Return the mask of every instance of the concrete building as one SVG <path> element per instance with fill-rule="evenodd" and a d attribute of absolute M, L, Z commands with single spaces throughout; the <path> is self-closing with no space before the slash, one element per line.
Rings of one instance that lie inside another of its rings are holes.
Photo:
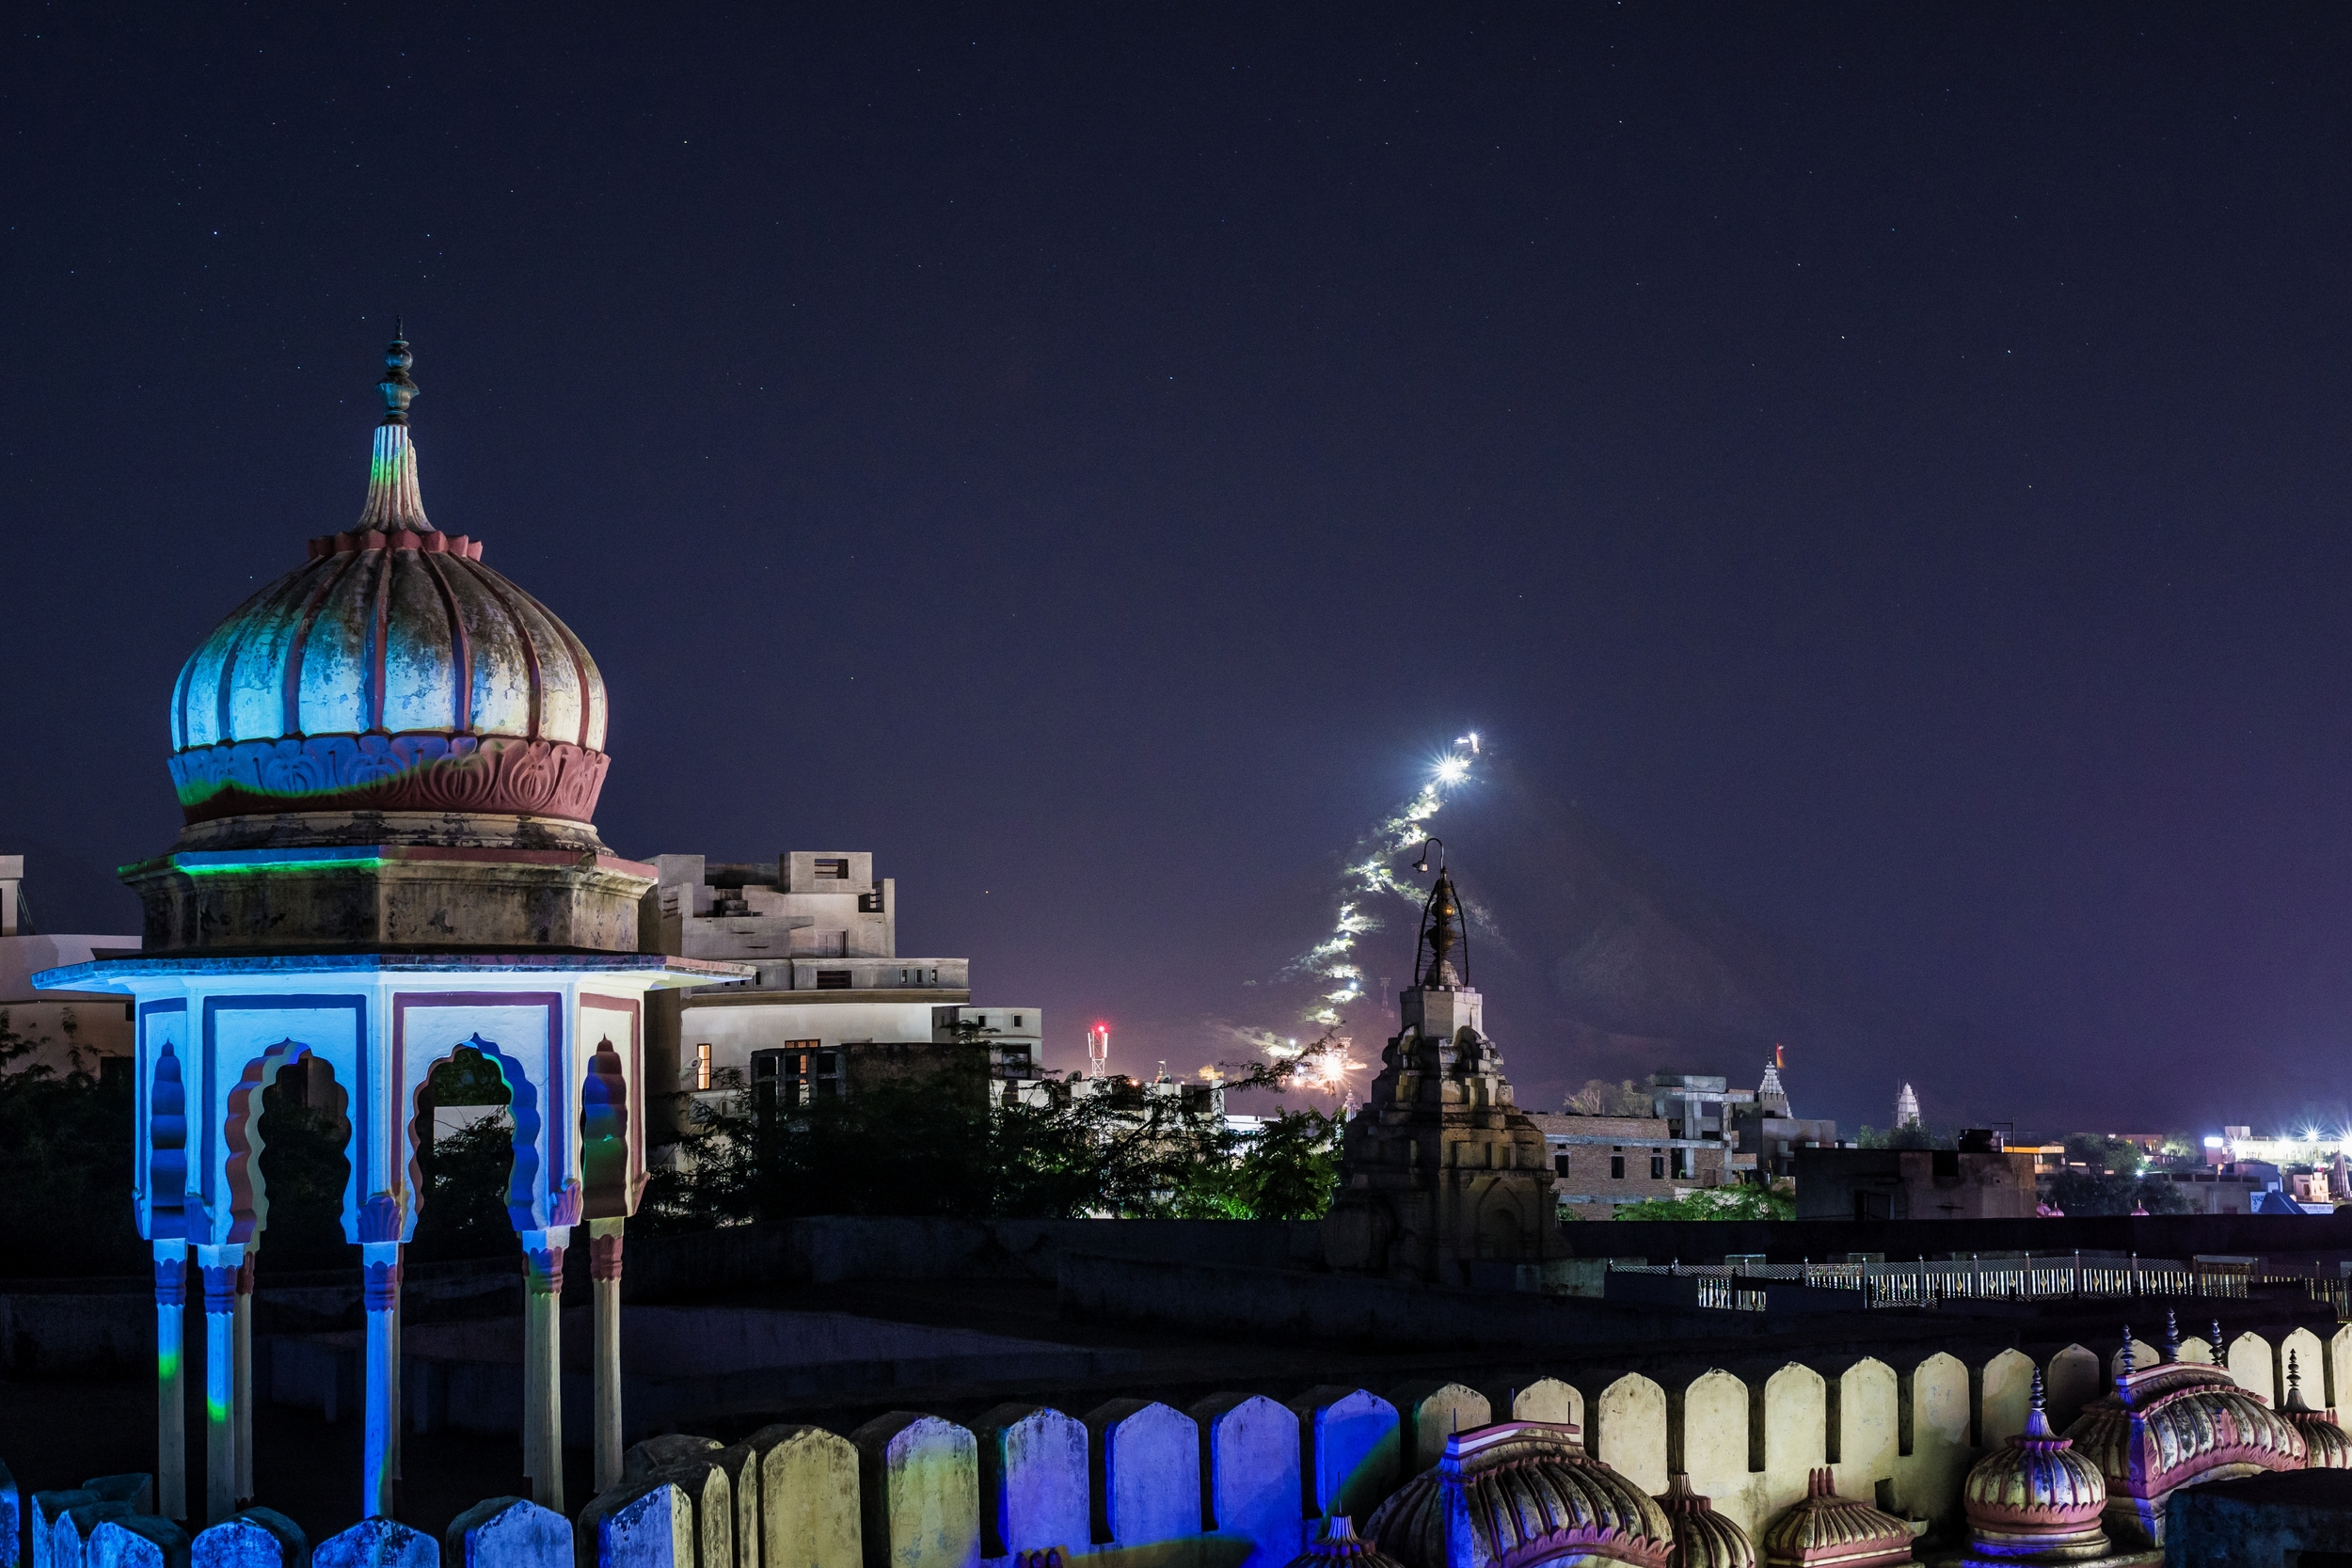
<path fill-rule="evenodd" d="M 1914 1220 L 2034 1217 L 2037 1203 L 2034 1151 L 2003 1149 L 1998 1136 L 1963 1134 L 1960 1149 L 1866 1149 L 1800 1146 L 1792 1151 L 1798 1220 Z"/>
<path fill-rule="evenodd" d="M 752 1090 L 756 1107 L 802 1105 L 908 1076 L 968 1076 L 977 1093 L 1033 1094 L 1041 1077 L 1041 1011 L 1032 1006 L 972 1006 L 967 958 L 903 956 L 897 951 L 895 879 L 875 879 L 870 851 L 787 851 L 772 863 L 727 863 L 682 853 L 654 857 L 659 879 L 641 905 L 640 941 L 649 952 L 750 965 L 757 976 L 752 982 L 658 993 L 652 1000 L 647 1073 L 654 1092 L 674 1096 L 668 1142 L 684 1127 L 692 1095 Z"/>
<path fill-rule="evenodd" d="M 24 856 L 0 856 L 0 1030 L 31 1043 L 35 1049 L 8 1064 L 10 1071 L 43 1066 L 59 1074 L 77 1069 L 98 1074 L 131 1060 L 135 1048 L 134 1007 L 119 995 L 104 991 L 45 991 L 35 989 L 31 977 L 36 973 L 137 951 L 142 943 L 138 935 L 40 935 L 33 931 L 24 890 Z"/>
<path fill-rule="evenodd" d="M 1838 1143 L 1836 1120 L 1795 1117 L 1776 1066 L 1768 1064 L 1752 1103 L 1731 1110 L 1738 1162 L 1766 1181 L 1795 1175 L 1794 1152 L 1803 1148 L 1835 1148 Z"/>
<path fill-rule="evenodd" d="M 1543 1132 L 1555 1175 L 1555 1191 L 1564 1217 L 1607 1220 L 1620 1204 L 1687 1196 L 1694 1190 L 1723 1186 L 1735 1180 L 1727 1164 L 1728 1147 L 1721 1136 L 1677 1136 L 1677 1124 L 1662 1117 L 1592 1117 L 1568 1114 L 1531 1113 L 1531 1118 Z"/>

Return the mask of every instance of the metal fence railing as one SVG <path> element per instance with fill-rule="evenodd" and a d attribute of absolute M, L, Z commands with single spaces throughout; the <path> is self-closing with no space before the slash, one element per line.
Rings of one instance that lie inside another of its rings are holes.
<path fill-rule="evenodd" d="M 1989 1257 L 1906 1261 L 1857 1260 L 1773 1264 L 1751 1259 L 1712 1265 L 1612 1261 L 1609 1272 L 1687 1277 L 1694 1279 L 1699 1306 L 1726 1310 L 1764 1310 L 1766 1289 L 1774 1283 L 1860 1291 L 1866 1307 L 1931 1307 L 1947 1300 L 2035 1300 L 2137 1297 L 2244 1299 L 2256 1280 L 2286 1279 L 2305 1284 L 2315 1298 L 2330 1302 L 2342 1318 L 2352 1318 L 2352 1281 L 2331 1275 L 2275 1275 L 2249 1260 L 2163 1259 L 2072 1254 L 2042 1257 Z"/>

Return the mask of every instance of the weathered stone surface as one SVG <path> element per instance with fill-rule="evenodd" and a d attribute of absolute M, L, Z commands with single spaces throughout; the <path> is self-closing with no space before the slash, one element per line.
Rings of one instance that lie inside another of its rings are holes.
<path fill-rule="evenodd" d="M 695 1558 L 698 1568 L 731 1568 L 735 1553 L 735 1501 L 727 1472 L 715 1460 L 718 1449 L 708 1453 L 653 1470 L 644 1480 L 671 1483 L 686 1496 L 693 1509 Z"/>
<path fill-rule="evenodd" d="M 745 1442 L 760 1457 L 760 1504 L 762 1568 L 863 1568 L 858 1450 L 846 1439 L 822 1428 L 802 1424 L 776 1424 L 755 1431 Z"/>
<path fill-rule="evenodd" d="M 709 1462 L 726 1475 L 734 1511 L 731 1535 L 736 1556 L 736 1568 L 761 1568 L 763 1552 L 761 1516 L 762 1482 L 759 1454 L 746 1443 L 738 1443 L 707 1455 Z"/>
<path fill-rule="evenodd" d="M 191 1548 L 191 1568 L 308 1568 L 310 1551 L 306 1535 L 293 1520 L 272 1509 L 252 1507 L 196 1534 Z"/>
<path fill-rule="evenodd" d="M 83 1557 L 87 1568 L 189 1568 L 192 1544 L 188 1532 L 175 1521 L 151 1515 L 129 1514 L 101 1521 L 91 1534 Z"/>
<path fill-rule="evenodd" d="M 29 1519 L 30 1555 L 32 1568 L 50 1568 L 51 1536 L 58 1518 L 72 1508 L 101 1500 L 97 1494 L 83 1488 L 38 1491 L 30 1497 Z"/>
<path fill-rule="evenodd" d="M 1081 1551 L 1092 1537 L 1088 1432 L 1083 1422 L 1060 1411 L 1032 1404 L 1008 1403 L 987 1410 L 975 1423 L 979 1460 L 984 1555 L 992 1557 L 1057 1547 Z"/>
<path fill-rule="evenodd" d="M 1655 1380 L 1629 1371 L 1605 1384 L 1591 1404 L 1591 1418 L 1586 1434 L 1588 1451 L 1652 1497 L 1665 1492 L 1668 1486 L 1666 1399 L 1664 1390 Z"/>
<path fill-rule="evenodd" d="M 154 1481 L 151 1473 L 124 1473 L 88 1479 L 82 1482 L 82 1489 L 95 1493 L 100 1498 L 120 1501 L 128 1505 L 134 1514 L 152 1514 L 154 1500 Z"/>
<path fill-rule="evenodd" d="M 714 1452 L 723 1447 L 716 1439 L 695 1435 L 669 1433 L 650 1437 L 629 1447 L 623 1454 L 623 1476 L 625 1480 L 643 1480 L 656 1470 Z"/>
<path fill-rule="evenodd" d="M 568 1568 L 573 1556 L 572 1529 L 563 1515 L 516 1497 L 505 1496 L 481 1501 L 453 1520 L 443 1537 L 445 1568 Z"/>
<path fill-rule="evenodd" d="M 1393 1405 L 1368 1391 L 1337 1386 L 1319 1386 L 1289 1402 L 1300 1427 L 1303 1506 L 1308 1514 L 1317 1516 L 1339 1513 L 1363 1518 L 1395 1487 L 1400 1463 L 1400 1420 Z"/>
<path fill-rule="evenodd" d="M 686 1494 L 669 1481 L 626 1481 L 595 1497 L 580 1514 L 575 1532 L 578 1568 L 696 1568 L 695 1512 Z"/>
<path fill-rule="evenodd" d="M 1218 1536 L 1248 1543 L 1247 1555 L 1232 1562 L 1232 1568 L 1284 1568 L 1303 1548 L 1300 1468 L 1300 1426 L 1293 1411 L 1266 1397 L 1227 1393 L 1208 1397 L 1189 1407 L 1200 1435 L 1204 1527 Z"/>
<path fill-rule="evenodd" d="M 1198 1427 L 1189 1416 L 1161 1402 L 1120 1398 L 1101 1405 L 1084 1418 L 1089 1437 L 1092 1518 L 1096 1541 L 1135 1548 L 1191 1537 L 1201 1530 L 1200 1451 Z"/>
<path fill-rule="evenodd" d="M 979 1559 L 979 1511 L 977 1437 L 968 1430 L 939 1418 L 910 1412 L 891 1412 L 862 1426 L 850 1437 L 859 1453 L 863 1537 L 866 1568 L 976 1568 Z"/>
<path fill-rule="evenodd" d="M 129 1517 L 133 1512 L 127 1503 L 118 1499 L 103 1498 L 97 1501 L 78 1505 L 60 1514 L 52 1527 L 49 1560 L 56 1568 L 85 1568 L 87 1542 L 101 1523 L 112 1519 Z"/>
<path fill-rule="evenodd" d="M 1404 1475 L 1415 1475 L 1436 1464 L 1443 1453 L 1447 1436 L 1471 1431 L 1492 1423 L 1491 1404 L 1486 1396 L 1457 1382 L 1424 1380 L 1406 1384 L 1391 1391 L 1388 1398 L 1399 1414 Z"/>
<path fill-rule="evenodd" d="M 0 1463 L 0 1568 L 22 1568 L 20 1543 L 23 1535 L 23 1498 L 14 1477 L 4 1463 Z"/>
<path fill-rule="evenodd" d="M 364 1520 L 317 1544 L 312 1553 L 313 1568 L 439 1568 L 439 1545 L 431 1535 L 386 1517 Z"/>
<path fill-rule="evenodd" d="M 1515 1384 L 1488 1390 L 1489 1405 L 1493 1420 L 1518 1419 L 1584 1427 L 1583 1397 L 1576 1387 L 1561 1379 L 1546 1376 L 1521 1386 Z"/>

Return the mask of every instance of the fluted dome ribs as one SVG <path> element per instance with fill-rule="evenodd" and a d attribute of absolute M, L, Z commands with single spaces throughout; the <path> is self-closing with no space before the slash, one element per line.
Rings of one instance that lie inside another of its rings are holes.
<path fill-rule="evenodd" d="M 254 595 L 210 634 L 183 667 L 172 696 L 172 772 L 185 819 L 338 809 L 470 811 L 590 819 L 606 768 L 607 693 L 584 645 L 550 610 L 483 562 L 480 542 L 433 530 L 423 509 L 405 406 L 415 392 L 405 341 L 388 353 L 387 417 L 374 433 L 368 497 L 353 530 L 310 541 L 310 561 Z"/>

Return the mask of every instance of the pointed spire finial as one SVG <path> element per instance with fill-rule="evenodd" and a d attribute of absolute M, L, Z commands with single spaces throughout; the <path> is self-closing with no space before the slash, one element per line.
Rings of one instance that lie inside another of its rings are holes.
<path fill-rule="evenodd" d="M 2180 1357 L 2181 1340 L 2175 1309 L 2168 1306 L 2166 1316 L 2166 1327 L 2162 1359 L 2168 1364 L 2179 1362 Z"/>
<path fill-rule="evenodd" d="M 377 385 L 386 399 L 387 411 L 381 422 L 385 424 L 406 424 L 408 404 L 421 390 L 407 372 L 414 359 L 405 336 L 404 324 L 396 320 L 395 335 L 385 351 L 386 375 Z"/>
<path fill-rule="evenodd" d="M 2210 1357 L 2212 1364 L 2225 1370 L 2230 1367 L 2220 1323 L 2217 1316 L 2210 1323 L 2211 1346 Z"/>
<path fill-rule="evenodd" d="M 2128 1376 L 2135 1371 L 2134 1338 L 2131 1326 L 2127 1323 L 2122 1326 L 2122 1344 L 2121 1354 L 2121 1371 L 2123 1376 Z"/>
<path fill-rule="evenodd" d="M 2020 1435 L 2021 1439 L 2028 1442 L 2048 1439 L 2055 1435 L 2049 1424 L 2046 1413 L 2045 1386 L 2042 1371 L 2037 1368 L 2032 1376 L 2029 1408 L 2025 1427 Z"/>
<path fill-rule="evenodd" d="M 2038 1369 L 2034 1372 L 2031 1382 L 2030 1400 L 2030 1408 L 2036 1411 L 2042 1411 L 2046 1408 L 2044 1378 L 2042 1370 Z"/>

